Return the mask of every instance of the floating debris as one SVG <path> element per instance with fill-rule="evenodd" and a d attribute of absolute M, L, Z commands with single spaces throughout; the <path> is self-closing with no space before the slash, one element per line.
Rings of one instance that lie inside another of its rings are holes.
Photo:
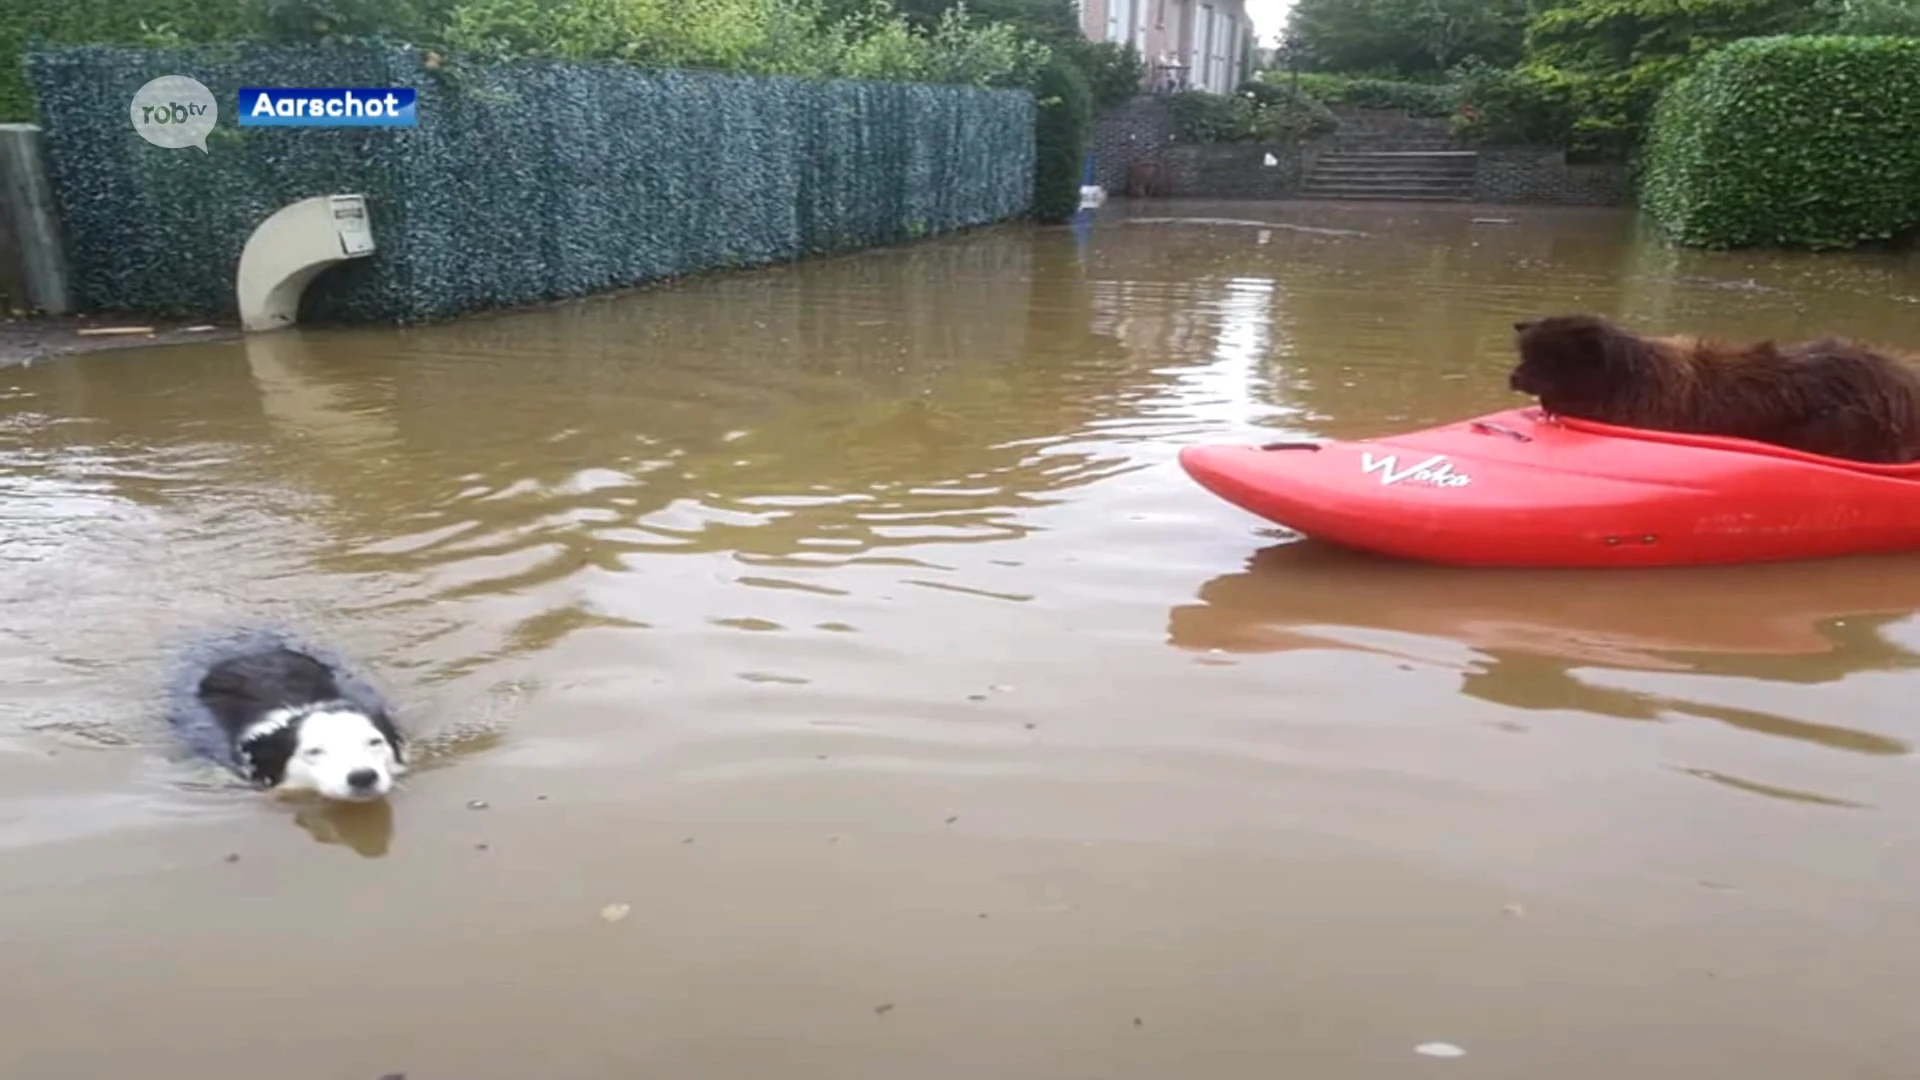
<path fill-rule="evenodd" d="M 604 906 L 600 912 L 600 918 L 609 923 L 617 923 L 627 918 L 631 911 L 631 905 L 624 903 L 615 903 Z"/>
<path fill-rule="evenodd" d="M 152 335 L 156 329 L 151 326 L 131 326 L 129 327 L 94 327 L 82 328 L 75 330 L 75 335 L 80 336 L 119 335 L 142 334 Z"/>
<path fill-rule="evenodd" d="M 1454 1044 L 1442 1042 L 1429 1042 L 1415 1046 L 1415 1052 L 1424 1056 L 1447 1058 L 1457 1058 L 1465 1055 L 1466 1051 L 1462 1048 Z"/>
<path fill-rule="evenodd" d="M 1506 905 L 1502 910 L 1504 914 L 1517 918 L 1525 918 L 1527 914 L 1526 908 L 1523 904 L 1515 903 Z"/>
<path fill-rule="evenodd" d="M 474 799 L 466 802 L 466 808 L 470 810 L 481 810 L 488 809 L 490 804 L 486 800 L 480 799 Z"/>
<path fill-rule="evenodd" d="M 883 1016 L 894 1009 L 894 1004 L 889 1002 L 880 1004 L 874 1008 L 875 1014 Z"/>

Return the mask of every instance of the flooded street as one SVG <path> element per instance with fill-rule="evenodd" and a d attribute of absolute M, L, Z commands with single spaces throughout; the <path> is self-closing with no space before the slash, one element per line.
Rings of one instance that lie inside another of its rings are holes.
<path fill-rule="evenodd" d="M 0 1013 L 0 1076 L 477 1080 L 981 1080 L 1274 1080 L 1912 1077 L 1920 1040 L 1920 767 L 1920 556 L 1700 571 L 1512 573 L 1425 569 L 1305 545 L 1201 491 L 1174 464 L 1184 443 L 1376 434 L 1505 406 L 1513 318 L 1594 309 L 1645 329 L 1751 338 L 1839 332 L 1920 349 L 1920 258 L 1670 253 L 1616 212 L 1158 203 L 1109 209 L 1091 230 L 1005 229 L 415 330 L 322 330 L 72 357 L 0 374 Z M 323 811 L 253 793 L 178 753 L 157 711 L 168 657 L 193 634 L 238 620 L 291 626 L 357 657 L 399 703 L 422 763 L 389 805 Z M 1415 1053 L 1432 1041 L 1465 1048 L 1454 1062 Z"/>

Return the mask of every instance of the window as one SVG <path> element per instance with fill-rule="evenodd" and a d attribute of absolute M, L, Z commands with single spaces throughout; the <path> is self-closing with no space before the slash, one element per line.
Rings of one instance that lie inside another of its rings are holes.
<path fill-rule="evenodd" d="M 1210 4 L 1202 4 L 1199 9 L 1193 45 L 1192 75 L 1197 89 L 1211 89 L 1213 85 L 1211 76 L 1212 54 L 1210 46 L 1215 24 L 1214 7 Z"/>
<path fill-rule="evenodd" d="M 1110 42 L 1140 44 L 1146 16 L 1148 0 L 1108 0 L 1108 10 L 1106 39 Z"/>
<path fill-rule="evenodd" d="M 1215 71 L 1218 82 L 1217 89 L 1222 93 L 1230 93 L 1233 88 L 1233 77 L 1234 73 L 1231 63 L 1231 44 L 1235 32 L 1236 20 L 1232 15 L 1226 15 L 1219 20 L 1217 31 Z"/>

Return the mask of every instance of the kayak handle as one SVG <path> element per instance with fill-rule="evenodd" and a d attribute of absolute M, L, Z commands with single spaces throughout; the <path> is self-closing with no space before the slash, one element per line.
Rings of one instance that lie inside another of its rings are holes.
<path fill-rule="evenodd" d="M 1477 420 L 1472 422 L 1470 426 L 1477 431 L 1501 434 L 1509 436 L 1523 442 L 1532 441 L 1530 435 L 1496 424 Z"/>
<path fill-rule="evenodd" d="M 1259 450 L 1266 451 L 1300 449 L 1317 451 L 1321 448 L 1320 444 L 1311 442 L 1293 441 L 1280 441 L 1260 445 Z"/>

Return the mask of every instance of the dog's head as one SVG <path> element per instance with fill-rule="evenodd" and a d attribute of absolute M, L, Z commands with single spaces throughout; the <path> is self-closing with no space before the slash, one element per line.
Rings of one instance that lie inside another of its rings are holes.
<path fill-rule="evenodd" d="M 403 738 L 384 714 L 367 712 L 343 702 L 332 702 L 301 710 L 288 710 L 272 715 L 242 735 L 238 750 L 255 780 L 278 791 L 311 791 L 325 798 L 359 803 L 387 796 L 406 769 Z"/>
<path fill-rule="evenodd" d="M 1513 324 L 1520 359 L 1509 375 L 1510 389 L 1539 397 L 1551 411 L 1556 401 L 1591 401 L 1600 399 L 1633 373 L 1631 365 L 1640 352 L 1638 338 L 1601 318 L 1587 315 L 1558 315 L 1536 320 L 1517 321 Z"/>

